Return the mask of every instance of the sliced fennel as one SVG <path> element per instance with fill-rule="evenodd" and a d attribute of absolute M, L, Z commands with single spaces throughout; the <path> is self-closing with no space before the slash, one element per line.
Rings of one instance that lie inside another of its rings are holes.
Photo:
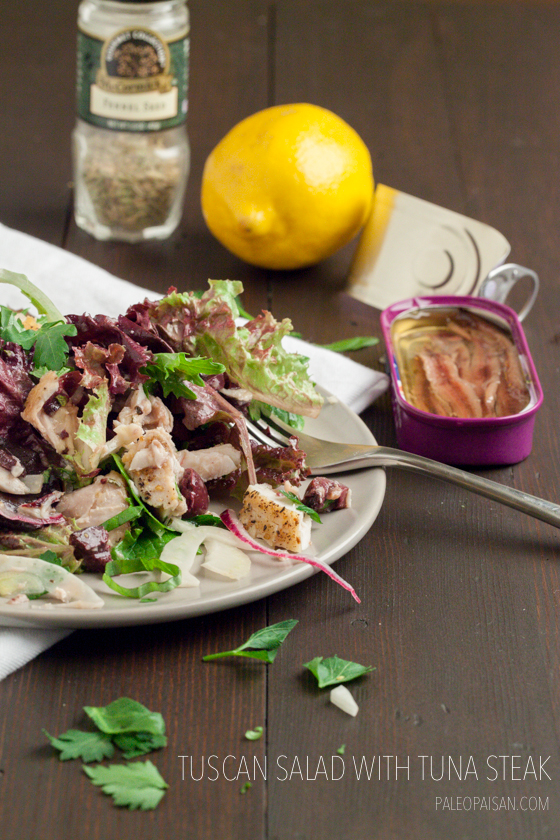
<path fill-rule="evenodd" d="M 39 559 L 25 556 L 0 555 L 0 598 L 14 599 L 18 596 L 26 596 L 26 599 L 17 599 L 16 603 L 27 603 L 27 599 L 38 599 L 48 597 L 60 602 L 57 606 L 87 609 L 98 609 L 103 607 L 104 602 L 82 579 L 72 574 L 62 567 Z M 36 606 L 48 606 L 44 603 Z"/>

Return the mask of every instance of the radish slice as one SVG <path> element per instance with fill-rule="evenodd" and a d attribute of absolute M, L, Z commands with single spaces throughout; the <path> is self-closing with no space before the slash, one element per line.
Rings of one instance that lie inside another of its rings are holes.
<path fill-rule="evenodd" d="M 357 715 L 359 708 L 353 697 L 347 688 L 342 685 L 340 685 L 330 691 L 330 701 L 343 711 L 350 715 L 355 717 Z"/>
<path fill-rule="evenodd" d="M 320 569 L 345 589 L 350 592 L 353 598 L 359 603 L 361 602 L 352 586 L 341 577 L 329 566 L 315 559 L 302 555 L 275 550 L 261 545 L 250 536 L 233 511 L 228 509 L 221 513 L 220 517 L 225 525 L 235 536 L 255 550 L 271 556 L 275 557 L 303 562 Z"/>

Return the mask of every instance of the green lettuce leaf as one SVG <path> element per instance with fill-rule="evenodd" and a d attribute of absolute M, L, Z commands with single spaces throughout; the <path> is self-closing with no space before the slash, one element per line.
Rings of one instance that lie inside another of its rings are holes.
<path fill-rule="evenodd" d="M 236 281 L 209 280 L 209 289 L 199 298 L 190 293 L 172 293 L 149 308 L 150 316 L 176 348 L 191 355 L 205 356 L 223 364 L 230 378 L 241 387 L 251 392 L 257 400 L 287 412 L 307 416 L 317 416 L 323 403 L 322 397 L 316 392 L 307 372 L 308 359 L 297 354 L 289 353 L 282 346 L 282 338 L 293 330 L 289 318 L 278 323 L 269 312 L 264 312 L 243 326 L 237 326 L 235 322 L 240 313 L 236 299 L 243 290 L 242 284 Z"/>
<path fill-rule="evenodd" d="M 75 467 L 78 473 L 87 475 L 97 468 L 105 449 L 107 428 L 107 420 L 111 407 L 112 401 L 108 387 L 108 383 L 105 379 L 99 386 L 94 389 L 87 402 L 79 422 L 79 426 L 75 438 L 75 454 L 66 457 Z"/>
<path fill-rule="evenodd" d="M 200 376 L 219 374 L 224 371 L 224 366 L 209 359 L 201 358 L 190 358 L 182 353 L 161 353 L 153 354 L 151 361 L 141 372 L 147 374 L 153 382 L 157 382 L 162 386 L 164 398 L 172 394 L 177 397 L 184 397 L 188 399 L 196 399 L 196 394 L 187 386 L 186 381 L 193 382 L 201 387 L 205 384 Z"/>

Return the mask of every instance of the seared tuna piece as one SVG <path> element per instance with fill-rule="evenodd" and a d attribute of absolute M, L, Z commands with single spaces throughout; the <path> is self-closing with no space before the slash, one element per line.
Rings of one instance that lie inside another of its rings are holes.
<path fill-rule="evenodd" d="M 125 481 L 117 471 L 112 471 L 106 475 L 99 476 L 89 485 L 68 493 L 60 500 L 57 511 L 70 521 L 76 530 L 86 529 L 92 526 L 98 526 L 124 510 L 129 506 Z M 114 545 L 122 536 L 126 526 L 122 526 L 111 532 L 111 541 Z"/>
<path fill-rule="evenodd" d="M 242 453 L 231 444 L 219 444 L 210 448 L 194 450 L 182 450 L 177 454 L 181 465 L 185 469 L 189 468 L 195 470 L 201 477 L 205 481 L 219 478 L 232 472 L 240 466 Z"/>
<path fill-rule="evenodd" d="M 172 414 L 159 397 L 147 396 L 141 384 L 137 389 L 133 391 L 118 415 L 114 424 L 115 428 L 121 425 L 138 424 L 144 429 L 161 428 L 168 432 L 172 432 L 174 420 Z"/>
<path fill-rule="evenodd" d="M 183 473 L 183 468 L 178 460 L 176 447 L 169 433 L 161 429 L 153 429 L 147 431 L 136 441 L 127 446 L 122 458 L 124 466 L 143 500 L 156 509 L 162 517 L 183 516 L 187 510 L 187 504 L 179 489 L 178 485 Z"/>
<path fill-rule="evenodd" d="M 51 399 L 59 392 L 59 379 L 57 373 L 53 371 L 48 371 L 33 388 L 28 395 L 22 415 L 23 419 L 31 424 L 52 446 L 60 455 L 70 455 L 74 453 L 74 447 L 75 435 L 79 428 L 78 407 L 70 402 L 63 406 L 58 406 L 53 413 Z"/>
<path fill-rule="evenodd" d="M 274 548 L 282 548 L 295 552 L 300 552 L 309 546 L 311 538 L 311 518 L 278 491 L 266 484 L 249 485 L 244 497 L 242 510 L 239 515 L 239 519 L 251 536 L 262 539 Z"/>

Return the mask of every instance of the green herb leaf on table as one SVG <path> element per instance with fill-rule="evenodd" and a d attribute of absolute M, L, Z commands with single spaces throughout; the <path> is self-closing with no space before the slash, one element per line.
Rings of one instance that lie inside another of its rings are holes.
<path fill-rule="evenodd" d="M 88 732 L 72 729 L 56 737 L 51 736 L 47 731 L 43 729 L 44 733 L 54 748 L 60 751 L 59 759 L 63 761 L 80 758 L 87 763 L 94 761 L 98 762 L 113 757 L 114 749 L 110 736 L 102 732 Z"/>
<path fill-rule="evenodd" d="M 84 706 L 84 710 L 98 729 L 107 734 L 112 735 L 124 733 L 150 733 L 156 735 L 165 735 L 165 723 L 161 714 L 157 712 L 153 712 L 139 702 L 127 697 L 122 697 L 103 707 Z"/>
<path fill-rule="evenodd" d="M 332 685 L 348 682 L 369 672 L 374 670 L 373 666 L 364 666 L 358 663 L 341 659 L 336 655 L 329 658 L 317 657 L 303 665 L 307 668 L 314 674 L 318 681 L 319 689 Z"/>
<path fill-rule="evenodd" d="M 234 650 L 207 655 L 203 657 L 203 662 L 229 656 L 238 656 L 257 659 L 269 663 L 273 662 L 283 641 L 298 622 L 297 620 L 288 620 L 263 628 L 251 635 L 248 640 Z"/>
<path fill-rule="evenodd" d="M 280 489 L 280 492 L 291 502 L 296 505 L 297 510 L 301 511 L 308 515 L 311 519 L 320 524 L 321 524 L 321 520 L 318 513 L 311 508 L 303 504 L 300 498 L 295 494 L 291 492 Z"/>
<path fill-rule="evenodd" d="M 158 353 L 153 355 L 151 362 L 141 371 L 148 374 L 151 379 L 161 385 L 165 398 L 172 394 L 177 397 L 184 397 L 188 399 L 196 399 L 195 393 L 185 384 L 185 379 L 202 387 L 204 383 L 200 375 L 212 375 L 222 373 L 225 369 L 223 365 L 203 357 L 189 357 L 184 353 Z"/>
<path fill-rule="evenodd" d="M 127 807 L 131 810 L 150 810 L 156 808 L 168 787 L 155 766 L 148 760 L 144 762 L 135 762 L 122 765 L 83 767 L 84 771 L 95 785 L 100 786 L 104 793 L 113 797 L 116 806 Z"/>
<path fill-rule="evenodd" d="M 247 740 L 254 741 L 258 740 L 262 737 L 263 733 L 263 726 L 257 726 L 252 730 L 247 730 L 245 733 L 245 737 Z"/>
<path fill-rule="evenodd" d="M 341 746 L 337 748 L 337 754 L 341 755 L 341 756 L 345 754 L 346 745 L 344 744 L 341 745 Z"/>
<path fill-rule="evenodd" d="M 367 347 L 374 346 L 379 343 L 379 339 L 373 336 L 365 336 L 339 340 L 329 344 L 319 345 L 326 349 L 336 352 L 343 352 L 356 351 Z"/>
<path fill-rule="evenodd" d="M 246 781 L 242 786 L 239 792 L 243 795 L 249 790 L 250 790 L 252 786 L 252 782 Z"/>
<path fill-rule="evenodd" d="M 167 738 L 164 734 L 160 734 L 148 732 L 124 732 L 112 736 L 113 742 L 123 753 L 123 758 L 128 759 L 147 754 L 153 751 L 161 748 L 167 746 Z"/>

